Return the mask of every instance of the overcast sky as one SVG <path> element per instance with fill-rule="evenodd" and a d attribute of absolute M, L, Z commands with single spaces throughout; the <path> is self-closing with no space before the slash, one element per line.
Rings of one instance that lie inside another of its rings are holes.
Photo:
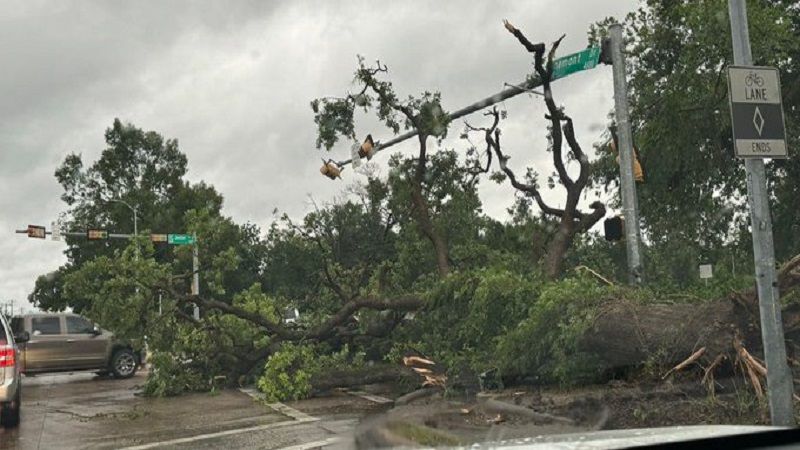
<path fill-rule="evenodd" d="M 165 1 L 0 1 L 0 287 L 0 300 L 24 301 L 38 276 L 65 263 L 63 242 L 32 240 L 12 232 L 29 224 L 48 225 L 64 208 L 53 172 L 68 152 L 81 152 L 87 164 L 95 160 L 104 148 L 103 133 L 115 117 L 177 140 L 189 159 L 189 180 L 212 183 L 225 197 L 224 213 L 241 222 L 250 221 L 265 228 L 272 220 L 274 207 L 298 217 L 309 209 L 309 196 L 324 203 L 360 177 L 345 170 L 343 181 L 328 181 L 318 173 L 321 153 L 314 148 L 315 128 L 309 101 L 315 97 L 344 94 L 350 87 L 358 53 L 389 65 L 389 75 L 401 97 L 426 90 L 442 92 L 444 108 L 451 111 L 503 89 L 503 82 L 518 83 L 532 70 L 531 58 L 502 26 L 504 17 L 522 29 L 532 41 L 552 41 L 565 32 L 567 36 L 560 48 L 562 55 L 585 48 L 588 25 L 607 16 L 621 17 L 637 6 L 634 0 L 537 0 L 492 2 L 440 1 Z M 603 66 L 554 82 L 554 95 L 575 121 L 578 139 L 585 150 L 598 140 L 612 106 L 611 68 Z M 552 169 L 546 152 L 544 106 L 539 98 L 525 95 L 504 102 L 509 118 L 502 124 L 505 152 L 513 156 L 510 165 L 522 173 L 528 164 L 548 175 Z M 486 213 L 502 218 L 513 197 L 512 188 L 486 181 L 480 189 Z M 365 126 L 374 123 L 361 116 L 359 137 L 368 133 L 385 140 L 389 131 Z M 350 154 L 347 145 L 338 145 L 331 156 L 342 160 Z M 444 145 L 463 150 L 464 142 L 451 138 Z M 561 198 L 558 190 L 545 195 L 557 206 Z M 395 148 L 404 153 L 414 151 L 413 141 Z M 464 122 L 455 123 L 450 134 L 457 137 Z M 385 168 L 386 153 L 373 160 Z M 481 115 L 469 119 L 474 125 L 482 125 Z"/>

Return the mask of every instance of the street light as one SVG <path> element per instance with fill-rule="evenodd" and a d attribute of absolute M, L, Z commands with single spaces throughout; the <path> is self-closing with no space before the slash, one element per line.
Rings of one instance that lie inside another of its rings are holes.
<path fill-rule="evenodd" d="M 123 200 L 119 199 L 108 199 L 107 202 L 111 202 L 123 204 L 133 212 L 134 224 L 134 239 L 138 238 L 138 206 L 132 206 L 127 202 Z M 138 261 L 139 253 L 139 245 L 137 240 L 136 247 L 136 258 Z"/>

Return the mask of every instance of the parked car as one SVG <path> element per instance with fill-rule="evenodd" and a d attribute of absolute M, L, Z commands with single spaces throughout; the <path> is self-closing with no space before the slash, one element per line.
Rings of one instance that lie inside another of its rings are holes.
<path fill-rule="evenodd" d="M 4 316 L 0 313 L 0 425 L 7 428 L 18 426 L 20 420 L 21 400 L 20 354 L 10 327 Z M 20 342 L 26 340 L 24 335 L 20 337 Z"/>
<path fill-rule="evenodd" d="M 110 373 L 119 378 L 129 378 L 135 374 L 141 362 L 141 354 L 128 343 L 115 339 L 112 333 L 102 329 L 88 319 L 74 313 L 63 313 L 51 314 L 37 313 L 13 317 L 12 328 L 17 335 L 27 334 L 28 340 L 20 349 L 20 357 L 23 373 L 27 375 L 41 373 L 83 370 L 92 370 L 102 374 Z"/>

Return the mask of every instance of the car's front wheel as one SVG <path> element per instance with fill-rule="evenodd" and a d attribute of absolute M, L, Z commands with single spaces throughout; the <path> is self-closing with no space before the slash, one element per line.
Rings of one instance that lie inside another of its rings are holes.
<path fill-rule="evenodd" d="M 111 371 L 116 378 L 130 378 L 136 373 L 137 367 L 137 361 L 133 352 L 129 349 L 119 349 L 112 355 L 110 366 Z"/>
<path fill-rule="evenodd" d="M 18 388 L 15 400 L 12 402 L 5 403 L 0 406 L 0 425 L 6 428 L 12 428 L 18 426 L 20 421 L 21 399 L 21 392 Z"/>

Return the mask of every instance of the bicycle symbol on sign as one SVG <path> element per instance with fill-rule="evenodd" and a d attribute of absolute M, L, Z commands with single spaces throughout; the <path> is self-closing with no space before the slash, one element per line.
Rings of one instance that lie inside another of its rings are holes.
<path fill-rule="evenodd" d="M 746 77 L 745 80 L 745 84 L 749 87 L 754 85 L 754 84 L 759 87 L 763 87 L 764 83 L 764 79 L 761 76 L 754 72 L 750 72 Z"/>

